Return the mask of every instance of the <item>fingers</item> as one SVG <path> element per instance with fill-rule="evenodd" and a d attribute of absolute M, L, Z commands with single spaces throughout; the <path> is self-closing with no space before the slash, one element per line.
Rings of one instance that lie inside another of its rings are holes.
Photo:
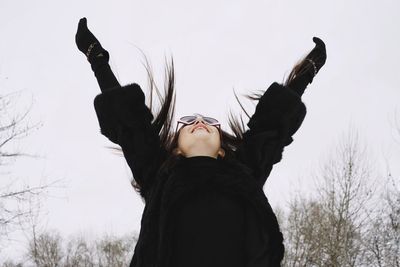
<path fill-rule="evenodd" d="M 317 37 L 313 37 L 313 42 L 318 46 L 325 47 L 325 43 L 319 38 Z"/>
<path fill-rule="evenodd" d="M 78 29 L 83 29 L 87 28 L 87 21 L 86 17 L 82 17 L 84 18 L 81 18 L 78 25 Z"/>
<path fill-rule="evenodd" d="M 91 34 L 87 27 L 87 21 L 86 17 L 84 17 L 79 20 L 77 31 L 75 35 L 75 42 L 78 47 L 78 49 L 84 53 L 86 53 L 87 50 L 90 44 L 89 42 L 91 41 Z"/>
<path fill-rule="evenodd" d="M 86 17 L 84 17 L 80 19 L 79 24 L 85 24 L 86 26 L 87 21 Z"/>

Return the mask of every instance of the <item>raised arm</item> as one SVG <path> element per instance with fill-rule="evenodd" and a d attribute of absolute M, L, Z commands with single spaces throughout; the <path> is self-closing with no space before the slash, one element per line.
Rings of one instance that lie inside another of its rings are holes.
<path fill-rule="evenodd" d="M 108 63 L 109 61 L 109 55 L 108 51 L 104 49 L 98 40 L 91 31 L 87 27 L 87 18 L 82 18 L 79 22 L 77 31 L 75 37 L 75 41 L 78 48 L 86 57 L 91 66 L 97 80 L 100 88 L 102 92 L 112 88 L 120 85 L 118 81 L 112 71 Z"/>
<path fill-rule="evenodd" d="M 244 134 L 242 143 L 239 147 L 236 152 L 238 158 L 253 171 L 255 177 L 261 186 L 263 186 L 272 169 L 273 165 L 281 160 L 284 147 L 292 143 L 293 140 L 292 135 L 299 129 L 306 114 L 306 107 L 298 94 L 291 89 L 275 82 L 267 90 L 259 100 L 255 112 L 247 124 L 249 128 Z"/>
<path fill-rule="evenodd" d="M 119 145 L 122 150 L 127 163 L 131 169 L 134 179 L 140 187 L 141 196 L 146 200 L 150 189 L 155 181 L 156 174 L 160 167 L 165 154 L 163 149 L 161 148 L 158 134 L 152 125 L 153 116 L 150 110 L 145 104 L 145 96 L 139 85 L 135 84 L 131 84 L 126 86 L 119 86 L 108 90 L 96 96 L 94 100 L 94 106 L 98 119 L 101 133 L 107 137 L 112 142 Z"/>
<path fill-rule="evenodd" d="M 108 63 L 109 57 L 109 53 L 103 48 L 98 40 L 89 30 L 87 26 L 86 18 L 82 18 L 79 22 L 76 37 L 76 43 L 80 51 L 85 54 L 96 77 L 102 93 L 97 95 L 94 100 L 94 106 L 100 127 L 100 132 L 112 142 L 119 145 L 132 172 L 135 182 L 139 185 L 141 196 L 146 200 L 148 192 L 154 181 L 156 173 L 161 164 L 164 152 L 160 147 L 160 143 L 158 134 L 152 126 L 153 115 L 149 109 L 145 104 L 145 97 L 143 92 L 138 84 L 133 84 L 121 86 L 115 77 Z"/>
<path fill-rule="evenodd" d="M 295 66 L 289 77 L 285 85 L 274 83 L 270 86 L 259 100 L 255 112 L 247 124 L 249 128 L 244 134 L 243 142 L 238 148 L 236 152 L 238 158 L 253 171 L 254 175 L 261 186 L 263 186 L 271 171 L 274 164 L 278 163 L 282 158 L 284 148 L 293 142 L 293 136 L 301 126 L 306 114 L 306 105 L 302 102 L 301 97 L 308 84 L 312 82 L 313 78 L 318 72 L 321 67 L 325 64 L 326 58 L 325 44 L 319 39 L 314 37 L 315 47 L 299 64 Z"/>

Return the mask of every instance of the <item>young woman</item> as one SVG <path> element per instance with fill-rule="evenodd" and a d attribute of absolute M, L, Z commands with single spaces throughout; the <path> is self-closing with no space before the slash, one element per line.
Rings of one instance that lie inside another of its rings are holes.
<path fill-rule="evenodd" d="M 101 131 L 110 141 L 120 146 L 133 175 L 133 184 L 145 202 L 139 237 L 130 266 L 217 267 L 227 266 L 232 267 L 279 266 L 284 254 L 283 238 L 275 215 L 263 191 L 263 186 L 274 165 L 281 160 L 284 147 L 293 142 L 293 135 L 301 125 L 307 110 L 301 99 L 304 90 L 325 63 L 326 59 L 325 44 L 318 38 L 314 37 L 315 46 L 309 54 L 295 66 L 284 84 L 273 83 L 262 95 L 251 97 L 258 102 L 255 112 L 250 118 L 247 129 L 231 116 L 229 122 L 233 134 L 224 131 L 217 119 L 197 114 L 185 116 L 179 119 L 176 126 L 172 124 L 174 109 L 174 79 L 173 62 L 167 68 L 167 84 L 157 117 L 152 115 L 151 108 L 146 106 L 144 93 L 138 84 L 120 85 L 108 65 L 109 54 L 87 27 L 86 17 L 79 22 L 76 38 L 77 47 L 86 55 L 102 92 L 94 98 L 94 105 Z"/>

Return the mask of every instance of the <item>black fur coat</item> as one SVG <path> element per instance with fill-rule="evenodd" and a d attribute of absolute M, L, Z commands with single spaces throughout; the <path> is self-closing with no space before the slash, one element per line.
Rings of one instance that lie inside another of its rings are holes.
<path fill-rule="evenodd" d="M 248 123 L 249 129 L 245 132 L 243 142 L 237 150 L 234 158 L 226 159 L 218 159 L 217 172 L 212 181 L 198 179 L 197 173 L 191 164 L 196 164 L 196 159 L 192 160 L 182 157 L 178 158 L 173 168 L 166 169 L 160 168 L 167 155 L 165 151 L 160 148 L 160 142 L 157 134 L 151 124 L 153 116 L 145 103 L 145 97 L 139 85 L 135 84 L 114 88 L 97 95 L 94 100 L 94 106 L 99 122 L 101 133 L 107 137 L 110 141 L 120 146 L 135 179 L 141 188 L 140 193 L 145 202 L 139 237 L 130 266 L 141 267 L 164 267 L 168 266 L 171 247 L 170 243 L 172 231 L 171 220 L 174 216 L 176 205 L 183 202 L 199 184 L 216 187 L 223 191 L 240 196 L 243 200 L 254 206 L 259 216 L 259 220 L 272 243 L 271 259 L 269 266 L 279 266 L 284 254 L 283 238 L 275 215 L 263 191 L 263 186 L 272 169 L 273 165 L 281 160 L 284 147 L 293 142 L 292 135 L 300 128 L 306 113 L 306 107 L 301 100 L 301 96 L 289 87 L 285 87 L 275 82 L 265 92 L 257 104 L 255 112 Z M 203 170 L 208 169 L 205 164 Z"/>

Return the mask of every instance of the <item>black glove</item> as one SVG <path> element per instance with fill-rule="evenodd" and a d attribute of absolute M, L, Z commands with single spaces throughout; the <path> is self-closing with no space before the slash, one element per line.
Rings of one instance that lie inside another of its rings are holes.
<path fill-rule="evenodd" d="M 325 63 L 327 58 L 325 44 L 322 40 L 317 37 L 313 37 L 313 39 L 315 46 L 303 60 L 293 69 L 289 78 L 286 83 L 287 85 L 295 91 L 301 96 L 308 85 L 312 83 L 313 79 Z"/>
<path fill-rule="evenodd" d="M 325 44 L 322 40 L 317 37 L 313 37 L 313 40 L 315 44 L 315 46 L 305 58 L 308 62 L 312 64 L 311 70 L 314 76 L 316 75 L 325 63 L 326 61 L 327 56 L 326 51 Z"/>
<path fill-rule="evenodd" d="M 109 53 L 102 47 L 100 43 L 97 39 L 87 27 L 87 21 L 85 17 L 80 19 L 75 37 L 75 41 L 77 46 L 80 51 L 86 55 L 87 59 L 90 63 L 92 65 L 92 69 L 95 70 L 98 65 L 104 62 L 108 62 L 109 58 Z"/>

